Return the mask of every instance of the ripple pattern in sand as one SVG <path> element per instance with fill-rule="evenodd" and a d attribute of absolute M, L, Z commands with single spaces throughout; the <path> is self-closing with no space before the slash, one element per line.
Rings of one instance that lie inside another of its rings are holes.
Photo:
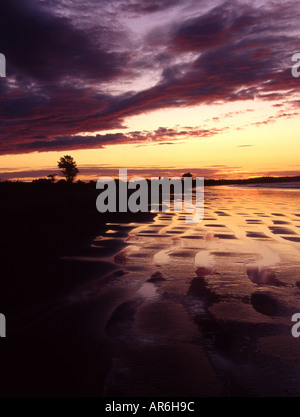
<path fill-rule="evenodd" d="M 298 358 L 290 333 L 290 317 L 298 309 L 300 292 L 295 283 L 299 279 L 300 263 L 299 256 L 300 244 L 299 193 L 285 193 L 281 191 L 218 189 L 209 188 L 205 196 L 205 219 L 199 224 L 186 223 L 184 213 L 158 213 L 151 224 L 127 224 L 129 232 L 125 237 L 120 234 L 125 225 L 108 225 L 109 232 L 94 243 L 99 249 L 108 247 L 112 239 L 120 239 L 125 245 L 121 251 L 111 256 L 106 256 L 105 260 L 113 263 L 122 273 L 109 275 L 100 286 L 102 292 L 119 286 L 126 290 L 126 298 L 114 307 L 104 329 L 108 337 L 118 342 L 119 349 L 107 386 L 106 394 L 131 395 L 138 390 L 142 396 L 146 394 L 141 387 L 148 385 L 143 381 L 147 373 L 152 382 L 156 381 L 158 390 L 170 383 L 168 374 L 172 363 L 182 363 L 182 368 L 173 380 L 173 394 L 183 395 L 180 380 L 190 365 L 186 360 L 186 355 L 189 351 L 195 366 L 191 376 L 192 383 L 186 385 L 185 390 L 189 395 L 288 395 L 300 395 L 300 384 L 297 376 L 299 364 L 286 364 L 277 353 L 289 348 Z M 201 372 L 201 365 L 206 369 L 208 382 L 205 388 L 197 378 L 197 372 Z M 158 371 L 156 362 L 160 356 L 168 358 Z M 270 339 L 277 343 L 275 350 L 271 348 Z M 267 380 L 265 387 L 260 384 L 260 380 Z M 148 361 L 142 361 L 143 354 Z"/>

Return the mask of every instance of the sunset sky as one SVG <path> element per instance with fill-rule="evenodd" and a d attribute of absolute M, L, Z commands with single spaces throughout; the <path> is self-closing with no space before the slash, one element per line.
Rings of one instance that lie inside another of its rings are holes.
<path fill-rule="evenodd" d="M 237 1 L 164 0 L 0 0 L 0 52 L 7 57 L 7 78 L 0 78 L 0 178 L 29 180 L 58 172 L 57 161 L 62 155 L 71 154 L 80 168 L 80 179 L 96 179 L 103 175 L 117 176 L 119 168 L 128 168 L 129 175 L 179 175 L 187 171 L 209 178 L 238 178 L 266 175 L 300 175 L 300 141 L 299 124 L 300 102 L 300 78 L 294 78 L 291 73 L 293 53 L 300 52 L 300 1 L 243 0 Z"/>

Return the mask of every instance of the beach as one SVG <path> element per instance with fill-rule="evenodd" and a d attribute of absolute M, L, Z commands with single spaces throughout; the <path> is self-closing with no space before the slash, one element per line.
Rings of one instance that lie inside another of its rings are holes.
<path fill-rule="evenodd" d="M 19 219 L 13 209 L 16 197 L 7 196 L 6 214 L 8 218 L 10 242 L 3 240 L 3 268 L 1 311 L 7 315 L 7 337 L 0 347 L 6 358 L 1 384 L 4 395 L 15 396 L 184 397 L 300 396 L 299 372 L 300 368 L 299 339 L 292 337 L 292 315 L 299 312 L 300 190 L 226 187 L 205 187 L 204 220 L 198 224 L 186 223 L 185 213 L 122 213 L 98 214 L 95 208 L 95 191 L 85 189 L 51 194 L 32 191 Z M 54 215 L 56 206 L 69 210 L 69 216 Z"/>

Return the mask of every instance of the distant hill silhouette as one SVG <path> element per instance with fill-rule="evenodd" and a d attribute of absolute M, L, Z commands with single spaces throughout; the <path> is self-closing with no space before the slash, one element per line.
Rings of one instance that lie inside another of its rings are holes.
<path fill-rule="evenodd" d="M 231 179 L 233 180 L 221 179 L 217 180 L 213 179 L 209 179 L 204 181 L 206 186 L 223 185 L 227 185 L 248 184 L 253 184 L 282 183 L 299 182 L 300 180 L 300 176 L 296 176 L 290 177 L 287 176 L 283 177 L 271 177 L 268 176 L 264 177 L 260 177 L 244 179 Z"/>

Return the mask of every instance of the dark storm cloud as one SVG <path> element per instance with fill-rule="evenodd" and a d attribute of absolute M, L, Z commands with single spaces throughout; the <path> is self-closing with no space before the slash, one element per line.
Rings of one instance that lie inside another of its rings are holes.
<path fill-rule="evenodd" d="M 222 45 L 235 37 L 237 33 L 241 36 L 249 31 L 254 25 L 256 25 L 261 17 L 259 13 L 247 6 L 234 8 L 235 2 L 230 3 L 227 2 L 214 8 L 205 14 L 188 20 L 184 22 L 174 31 L 173 38 L 171 42 L 171 47 L 180 51 L 198 51 L 205 49 Z"/>
<path fill-rule="evenodd" d="M 6 55 L 8 66 L 8 73 L 13 73 L 36 80 L 51 81 L 58 81 L 66 77 L 73 77 L 77 79 L 110 79 L 120 74 L 126 64 L 126 55 L 119 53 L 119 54 L 106 50 L 101 41 L 107 29 L 99 24 L 97 32 L 92 34 L 72 25 L 66 17 L 59 17 L 49 14 L 43 7 L 38 8 L 36 3 L 32 0 L 20 0 L 16 1 L 6 0 L 1 0 L 0 13 L 0 50 Z"/>
<path fill-rule="evenodd" d="M 8 79 L 0 78 L 0 110 L 1 114 L 0 131 L 1 135 L 0 154 L 71 149 L 87 149 L 122 143 L 133 143 L 141 145 L 148 142 L 167 143 L 188 136 L 208 137 L 217 133 L 215 129 L 198 129 L 179 132 L 175 130 L 122 134 L 126 118 L 159 109 L 243 100 L 288 101 L 296 107 L 298 102 L 295 97 L 299 90 L 299 81 L 291 76 L 291 56 L 298 46 L 295 35 L 299 18 L 299 8 L 291 2 L 266 3 L 264 7 L 256 7 L 250 2 L 226 2 L 212 5 L 210 10 L 201 6 L 192 14 L 173 13 L 180 7 L 196 8 L 194 4 L 188 0 L 181 2 L 170 0 L 149 2 L 145 0 L 121 1 L 89 0 L 85 3 L 66 0 L 59 2 L 51 0 L 37 2 L 21 0 L 17 1 L 2 0 L 0 7 L 0 51 L 6 55 L 8 66 Z M 154 12 L 163 14 L 165 21 L 157 29 L 136 39 L 128 27 L 125 35 L 123 24 L 134 15 L 144 18 Z M 157 84 L 134 91 L 134 82 L 125 92 L 126 84 L 142 76 L 147 76 L 154 71 L 161 76 Z M 99 131 L 119 129 L 115 134 L 92 134 Z M 166 20 L 167 12 L 172 9 L 173 16 Z M 275 117 L 266 122 L 277 121 Z M 110 93 L 116 87 L 117 93 Z M 81 132 L 90 132 L 87 136 Z"/>
<path fill-rule="evenodd" d="M 145 0 L 130 0 L 121 2 L 119 6 L 122 11 L 139 14 L 148 14 L 164 10 L 179 4 L 183 0 L 151 0 L 153 1 Z"/>

